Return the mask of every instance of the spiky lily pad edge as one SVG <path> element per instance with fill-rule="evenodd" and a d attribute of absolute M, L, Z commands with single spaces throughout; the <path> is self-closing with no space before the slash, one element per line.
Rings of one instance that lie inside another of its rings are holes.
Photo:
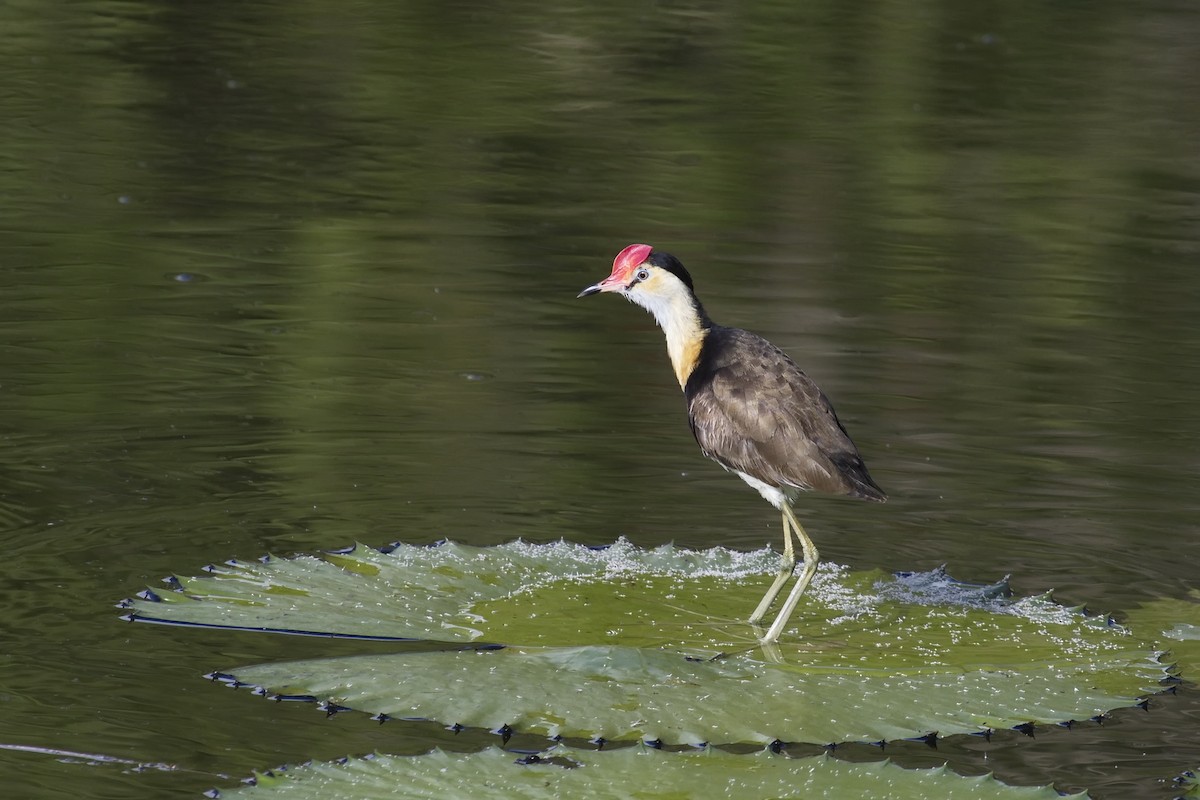
<path fill-rule="evenodd" d="M 1176 796 L 1176 800 L 1193 800 L 1200 797 L 1200 770 L 1186 770 L 1173 779 L 1173 788 L 1180 791 L 1180 794 Z"/>
<path fill-rule="evenodd" d="M 828 784 L 849 790 L 888 792 L 889 796 L 918 797 L 936 796 L 1033 800 L 1053 800 L 1066 796 L 1051 786 L 1011 786 L 996 779 L 991 773 L 967 777 L 946 766 L 907 769 L 886 758 L 876 761 L 847 761 L 823 754 L 794 759 L 770 748 L 740 755 L 705 746 L 674 754 L 638 744 L 602 754 L 558 744 L 540 752 L 512 751 L 493 746 L 474 752 L 453 752 L 438 748 L 421 755 L 404 756 L 376 753 L 259 772 L 228 793 L 234 797 L 265 795 L 277 788 L 291 788 L 288 782 L 311 780 L 314 792 L 359 785 L 365 797 L 398 797 L 393 793 L 409 780 L 421 797 L 430 796 L 426 791 L 452 786 L 454 790 L 471 789 L 463 781 L 486 776 L 489 789 L 532 790 L 540 797 L 556 797 L 573 782 L 594 788 L 620 788 L 622 781 L 632 782 L 643 796 L 652 797 L 666 789 L 674 796 L 703 782 L 706 791 L 716 779 L 748 798 L 777 797 L 780 790 L 833 788 Z M 205 794 L 211 799 L 225 796 L 216 788 Z M 1067 797 L 1086 800 L 1085 791 Z"/>
<path fill-rule="evenodd" d="M 920 742 L 935 750 L 940 742 L 961 736 L 980 737 L 990 742 L 994 736 L 1010 731 L 1034 739 L 1039 731 L 1070 730 L 1082 725 L 1102 725 L 1118 712 L 1135 709 L 1147 712 L 1152 708 L 1150 697 L 1143 697 L 1130 705 L 1085 719 L 1046 723 L 1026 722 L 1004 729 L 984 728 L 976 732 L 942 735 L 935 731 L 909 737 L 871 742 L 829 742 L 822 746 L 830 752 L 842 745 L 857 744 L 879 747 L 882 751 L 891 742 Z M 436 723 L 440 721 L 421 717 L 394 717 L 385 713 L 371 713 L 310 694 L 281 694 L 261 685 L 242 681 L 232 674 L 218 671 L 202 674 L 203 679 L 237 690 L 249 688 L 251 695 L 275 702 L 294 702 L 311 704 L 328 719 L 348 712 L 379 724 L 394 721 Z M 720 744 L 679 742 L 665 743 L 658 739 L 637 741 L 623 740 L 612 742 L 603 738 L 586 739 L 578 737 L 546 736 L 553 746 L 568 742 L 591 745 L 601 749 L 610 744 L 626 747 L 639 745 L 660 750 L 664 745 L 683 749 L 706 748 L 723 750 L 742 747 L 744 743 L 733 742 Z M 501 737 L 505 745 L 515 733 L 522 732 L 508 724 L 489 729 L 474 729 Z M 810 742 L 786 742 L 776 739 L 768 744 L 766 748 L 777 752 L 794 746 L 809 747 L 817 746 Z M 477 647 L 457 648 L 467 650 L 504 650 L 504 645 L 482 645 Z M 444 728 L 457 733 L 473 729 L 468 726 L 452 723 Z M 1173 684 L 1152 696 L 1175 695 L 1177 687 Z M 539 734 L 527 733 L 531 738 Z"/>

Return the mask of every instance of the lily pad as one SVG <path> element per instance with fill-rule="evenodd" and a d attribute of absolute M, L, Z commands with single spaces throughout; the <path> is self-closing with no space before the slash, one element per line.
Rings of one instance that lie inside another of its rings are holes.
<path fill-rule="evenodd" d="M 1194 800 L 1194 798 L 1200 798 L 1200 775 L 1195 771 L 1189 770 L 1176 777 L 1174 782 L 1176 789 L 1182 792 L 1176 796 L 1180 800 Z"/>
<path fill-rule="evenodd" d="M 749 554 L 720 548 L 696 552 L 668 545 L 650 550 L 640 550 L 622 539 L 609 548 L 593 548 L 562 542 L 538 546 L 518 541 L 486 549 L 448 542 L 432 547 L 398 545 L 379 550 L 360 545 L 345 551 L 283 559 L 267 557 L 257 562 L 232 561 L 209 567 L 199 578 L 167 578 L 171 591 L 147 592 L 123 602 L 132 620 L 322 635 L 469 642 L 484 636 L 477 605 L 494 600 L 502 607 L 507 599 L 571 585 L 603 584 L 611 587 L 630 577 L 651 576 L 688 582 L 704 578 L 710 588 L 730 584 L 741 587 L 742 599 L 753 607 L 763 576 L 776 572 L 779 558 L 768 549 Z"/>
<path fill-rule="evenodd" d="M 965 587 L 939 571 L 899 577 L 823 565 L 793 620 L 795 627 L 777 647 L 763 649 L 742 617 L 755 603 L 778 565 L 772 552 L 692 551 L 668 546 L 644 551 L 622 541 L 604 551 L 563 543 L 548 545 L 397 547 L 388 553 L 359 548 L 350 553 L 222 567 L 154 600 L 133 601 L 133 618 L 357 635 L 439 638 L 447 642 L 493 641 L 519 645 L 499 650 L 422 652 L 271 664 L 229 670 L 231 680 L 258 685 L 275 694 L 310 696 L 370 713 L 492 728 L 507 726 L 553 736 L 658 739 L 672 743 L 801 741 L 815 743 L 880 740 L 1090 718 L 1139 701 L 1167 674 L 1151 649 L 1120 628 L 1038 597 L 1008 602 L 1002 587 Z"/>
<path fill-rule="evenodd" d="M 1166 661 L 1174 662 L 1184 679 L 1200 683 L 1200 590 L 1193 590 L 1187 599 L 1163 598 L 1146 604 L 1130 611 L 1127 616 L 1127 625 L 1142 636 L 1158 638 L 1161 648 L 1168 651 Z"/>
<path fill-rule="evenodd" d="M 710 749 L 689 753 L 672 753 L 641 747 L 602 752 L 556 747 L 535 756 L 521 756 L 495 748 L 472 754 L 450 753 L 439 750 L 420 756 L 376 756 L 333 763 L 319 763 L 257 775 L 256 783 L 222 793 L 225 798 L 289 797 L 328 800 L 401 800 L 408 798 L 522 797 L 530 800 L 584 797 L 596 800 L 637 797 L 643 800 L 721 796 L 755 800 L 802 797 L 885 797 L 895 800 L 938 798 L 942 800 L 1062 800 L 1052 787 L 1010 787 L 989 776 L 962 777 L 944 768 L 906 770 L 888 762 L 852 763 L 825 756 L 795 759 L 767 752 L 741 756 Z"/>
<path fill-rule="evenodd" d="M 363 656 L 258 665 L 234 670 L 226 679 L 262 687 L 272 696 L 304 696 L 387 717 L 437 720 L 447 725 L 518 730 L 552 736 L 613 740 L 641 739 L 677 743 L 802 741 L 816 744 L 884 741 L 925 735 L 971 733 L 1038 722 L 1088 718 L 1136 701 L 1139 672 L 1150 679 L 1160 673 L 1148 658 L 1117 653 L 1080 660 L 991 668 L 896 669 L 881 667 L 837 668 L 792 651 L 790 662 L 772 663 L 749 653 L 699 662 L 662 649 L 609 646 L 549 648 L 516 648 Z M 1125 696 L 1097 685 L 1126 683 L 1135 692 Z"/>

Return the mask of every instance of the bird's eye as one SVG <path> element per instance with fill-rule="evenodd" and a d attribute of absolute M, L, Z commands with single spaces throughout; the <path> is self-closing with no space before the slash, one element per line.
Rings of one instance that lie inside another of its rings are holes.
<path fill-rule="evenodd" d="M 644 268 L 640 268 L 635 274 L 635 279 L 640 282 L 649 279 L 649 272 Z"/>

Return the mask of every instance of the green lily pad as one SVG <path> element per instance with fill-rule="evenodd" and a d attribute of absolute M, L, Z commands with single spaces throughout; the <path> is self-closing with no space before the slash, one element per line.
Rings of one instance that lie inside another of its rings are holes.
<path fill-rule="evenodd" d="M 359 545 L 347 551 L 284 559 L 266 558 L 258 562 L 232 562 L 210 567 L 201 577 L 167 580 L 173 591 L 144 593 L 123 603 L 132 620 L 323 635 L 470 642 L 484 636 L 478 605 L 493 600 L 502 608 L 508 599 L 566 586 L 596 584 L 617 585 L 627 577 L 650 576 L 683 581 L 706 580 L 709 588 L 726 585 L 740 590 L 741 601 L 752 607 L 765 588 L 763 576 L 776 572 L 779 558 L 768 550 L 745 554 L 720 547 L 698 552 L 667 546 L 642 551 L 621 539 L 609 548 L 593 548 L 561 542 L 539 546 L 518 541 L 487 549 L 448 542 L 432 547 L 400 545 L 380 550 Z M 738 606 L 736 615 L 749 614 Z"/>
<path fill-rule="evenodd" d="M 554 736 L 613 740 L 642 739 L 677 743 L 802 741 L 817 744 L 852 741 L 877 742 L 924 735 L 972 733 L 1035 722 L 1084 719 L 1136 701 L 1139 673 L 1151 678 L 1161 673 L 1150 659 L 1121 652 L 1082 660 L 992 668 L 896 669 L 878 667 L 836 668 L 792 649 L 789 662 L 773 663 L 748 653 L 710 661 L 693 661 L 667 650 L 616 646 L 574 647 L 452 651 L 350 657 L 269 664 L 237 669 L 226 679 L 262 687 L 272 696 L 306 696 L 339 706 L 391 717 L 437 720 L 447 725 L 517 730 Z M 1102 684 L 1127 683 L 1133 694 L 1102 688 Z"/>
<path fill-rule="evenodd" d="M 1168 598 L 1158 599 L 1130 611 L 1127 616 L 1127 625 L 1146 639 L 1161 637 L 1158 644 L 1169 653 L 1164 660 L 1174 662 L 1183 678 L 1195 682 L 1200 681 L 1200 590 L 1193 590 L 1186 599 Z"/>
<path fill-rule="evenodd" d="M 1174 782 L 1176 787 L 1181 793 L 1177 795 L 1177 798 L 1191 800 L 1194 798 L 1200 798 L 1200 775 L 1195 771 L 1190 770 L 1184 772 L 1176 778 Z"/>
<path fill-rule="evenodd" d="M 420 756 L 377 756 L 334 763 L 318 763 L 256 776 L 256 783 L 221 793 L 226 798 L 290 797 L 329 800 L 401 800 L 405 798 L 431 798 L 520 797 L 532 800 L 583 796 L 592 800 L 639 798 L 643 800 L 722 796 L 756 800 L 803 797 L 886 797 L 892 800 L 936 798 L 943 800 L 1062 800 L 1052 787 L 1010 787 L 989 776 L 962 777 L 944 768 L 906 770 L 888 762 L 852 763 L 824 756 L 796 759 L 765 752 L 741 756 L 710 749 L 689 753 L 673 753 L 640 747 L 601 752 L 557 747 L 536 756 L 521 756 L 495 748 L 472 754 L 450 753 L 439 750 Z"/>
<path fill-rule="evenodd" d="M 1089 718 L 1139 701 L 1167 674 L 1152 650 L 1120 628 L 1037 597 L 1011 602 L 1001 597 L 1003 587 L 966 587 L 938 571 L 899 578 L 823 564 L 780 646 L 763 649 L 742 617 L 754 606 L 778 563 L 770 551 L 742 554 L 720 548 L 696 552 L 668 546 L 646 551 L 620 541 L 604 551 L 563 543 L 548 545 L 398 547 L 388 553 L 359 548 L 350 553 L 222 567 L 154 600 L 133 601 L 133 618 L 372 636 L 423 636 L 449 642 L 493 641 L 520 645 L 499 650 L 426 652 L 271 664 L 230 670 L 230 679 L 263 687 L 272 694 L 309 696 L 374 714 L 491 728 L 506 726 L 553 736 L 658 739 L 669 742 L 871 741 Z"/>

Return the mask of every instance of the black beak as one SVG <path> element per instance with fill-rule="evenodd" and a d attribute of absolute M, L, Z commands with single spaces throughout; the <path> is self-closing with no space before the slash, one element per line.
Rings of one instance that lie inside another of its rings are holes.
<path fill-rule="evenodd" d="M 584 289 L 577 295 L 577 299 L 595 294 L 601 292 L 602 290 L 599 284 L 595 284 Z"/>

